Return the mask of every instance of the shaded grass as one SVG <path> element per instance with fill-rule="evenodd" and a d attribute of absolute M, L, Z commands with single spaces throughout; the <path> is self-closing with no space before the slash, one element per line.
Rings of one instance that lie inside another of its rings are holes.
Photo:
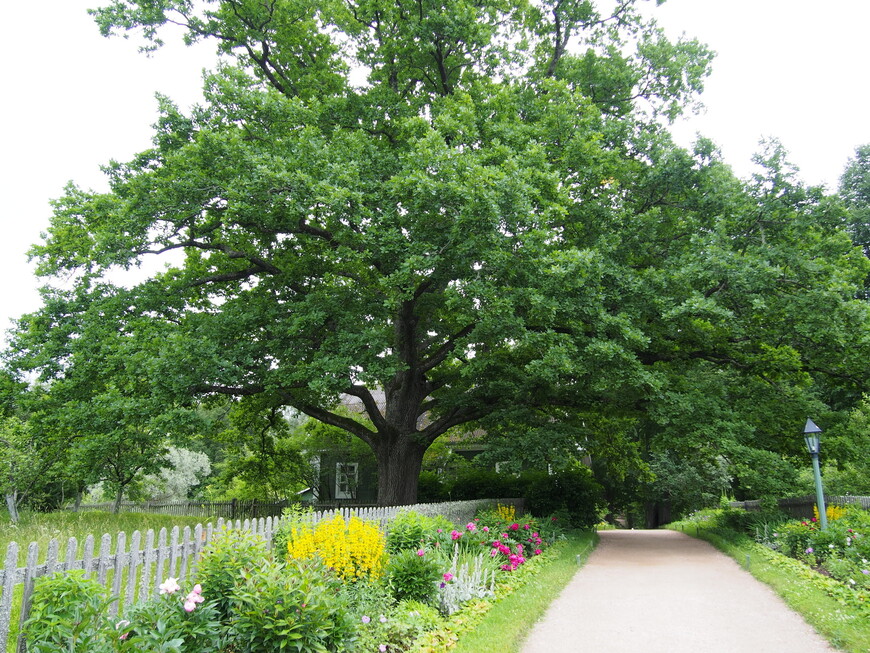
<path fill-rule="evenodd" d="M 578 561 L 582 566 L 597 543 L 597 533 L 576 531 L 571 533 L 566 541 L 559 543 L 553 559 L 543 566 L 519 588 L 495 602 L 475 628 L 461 635 L 454 651 L 458 653 L 488 653 L 492 651 L 507 653 L 520 650 L 523 641 L 537 621 L 542 617 L 552 602 L 570 581 L 579 568 Z"/>
<path fill-rule="evenodd" d="M 691 528 L 684 528 L 686 533 L 707 541 L 745 568 L 748 563 L 750 573 L 756 578 L 769 586 L 796 612 L 821 635 L 827 639 L 832 645 L 850 653 L 867 653 L 870 649 L 870 611 L 866 608 L 845 605 L 828 594 L 824 586 L 829 583 L 831 579 L 814 578 L 815 574 L 803 565 L 756 543 L 746 535 L 721 529 L 692 524 Z M 679 523 L 670 528 L 680 528 Z"/>

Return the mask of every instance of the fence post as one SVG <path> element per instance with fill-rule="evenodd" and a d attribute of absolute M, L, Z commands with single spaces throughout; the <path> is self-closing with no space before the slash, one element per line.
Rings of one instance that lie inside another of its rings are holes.
<path fill-rule="evenodd" d="M 0 643 L 5 649 L 10 627 L 11 617 L 12 603 L 18 557 L 18 544 L 14 541 L 9 543 L 7 549 L 2 577 L 2 585 L 0 585 Z"/>

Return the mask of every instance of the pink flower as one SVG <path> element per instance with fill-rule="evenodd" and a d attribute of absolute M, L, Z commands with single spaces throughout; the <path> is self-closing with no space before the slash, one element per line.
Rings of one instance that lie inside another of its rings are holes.
<path fill-rule="evenodd" d="M 387 646 L 384 644 L 380 644 L 379 646 L 379 650 L 381 653 L 385 653 L 387 650 Z"/>
<path fill-rule="evenodd" d="M 519 525 L 518 523 L 514 523 L 510 525 L 509 530 L 513 531 L 517 531 L 519 529 Z"/>
<path fill-rule="evenodd" d="M 185 611 L 188 613 L 194 611 L 197 604 L 201 603 L 205 600 L 201 595 L 201 585 L 196 585 L 190 593 L 185 597 L 183 606 Z"/>
<path fill-rule="evenodd" d="M 535 555 L 540 555 L 542 554 L 542 550 L 540 549 L 535 549 Z"/>
<path fill-rule="evenodd" d="M 172 594 L 180 589 L 179 585 L 176 578 L 169 578 L 165 581 L 159 586 L 160 594 Z"/>
<path fill-rule="evenodd" d="M 361 619 L 362 623 L 367 624 L 371 621 L 371 618 L 368 616 L 363 615 Z"/>
<path fill-rule="evenodd" d="M 449 572 L 444 572 L 443 577 L 445 582 L 449 582 L 454 578 L 453 574 Z"/>
<path fill-rule="evenodd" d="M 462 535 L 463 534 L 456 530 L 451 531 L 451 539 L 455 541 L 455 540 L 459 540 L 462 536 Z"/>
<path fill-rule="evenodd" d="M 443 529 L 439 528 L 435 531 L 438 533 L 442 533 L 443 531 Z"/>
<path fill-rule="evenodd" d="M 527 523 L 526 525 L 525 523 L 523 527 L 525 531 L 530 529 L 530 525 Z"/>
<path fill-rule="evenodd" d="M 419 549 L 417 552 L 417 556 L 419 556 L 421 557 L 425 555 L 425 550 L 423 549 Z"/>
<path fill-rule="evenodd" d="M 471 532 L 474 532 L 476 529 L 476 525 L 473 523 L 469 523 L 466 525 L 466 529 Z"/>
<path fill-rule="evenodd" d="M 488 533 L 490 529 L 489 528 L 488 526 L 484 526 L 482 530 L 487 533 Z"/>

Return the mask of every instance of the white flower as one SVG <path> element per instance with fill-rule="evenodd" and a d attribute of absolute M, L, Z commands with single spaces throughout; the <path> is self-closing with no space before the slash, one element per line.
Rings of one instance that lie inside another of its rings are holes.
<path fill-rule="evenodd" d="M 172 578 L 170 577 L 163 583 L 159 586 L 160 594 L 172 594 L 180 589 L 180 585 L 178 583 L 176 578 Z"/>

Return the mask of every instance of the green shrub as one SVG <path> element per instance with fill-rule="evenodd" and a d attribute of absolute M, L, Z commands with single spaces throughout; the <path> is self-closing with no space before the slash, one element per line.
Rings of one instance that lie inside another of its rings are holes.
<path fill-rule="evenodd" d="M 354 629 L 341 598 L 341 583 L 319 562 L 315 560 L 302 563 L 294 562 L 286 563 L 266 562 L 257 569 L 246 568 L 241 571 L 242 578 L 232 595 L 232 611 L 231 626 L 235 644 L 248 653 L 271 653 L 282 650 L 292 650 L 302 653 L 346 650 L 352 642 Z"/>
<path fill-rule="evenodd" d="M 459 471 L 447 482 L 450 500 L 465 500 L 516 497 L 524 496 L 530 479 L 528 475 L 515 476 L 511 474 L 498 473 L 493 470 L 471 467 Z"/>
<path fill-rule="evenodd" d="M 241 581 L 243 572 L 258 569 L 266 563 L 269 557 L 266 543 L 259 537 L 245 531 L 232 529 L 218 533 L 205 549 L 197 569 L 196 576 L 206 596 L 215 597 L 215 606 L 220 619 L 224 621 L 230 616 L 230 598 L 235 587 Z"/>
<path fill-rule="evenodd" d="M 214 600 L 206 601 L 197 585 L 188 593 L 182 592 L 176 583 L 175 588 L 130 608 L 116 625 L 116 630 L 125 637 L 119 649 L 123 650 L 155 652 L 160 651 L 176 651 L 180 653 L 214 653 L 224 650 L 226 629 L 220 623 Z M 176 579 L 167 579 L 168 584 Z"/>
<path fill-rule="evenodd" d="M 389 530 L 386 537 L 386 546 L 388 553 L 394 554 L 404 550 L 416 550 L 421 548 L 429 535 L 439 529 L 452 528 L 453 524 L 443 517 L 429 517 L 413 511 L 403 510 L 398 513 L 394 519 L 390 521 Z"/>
<path fill-rule="evenodd" d="M 571 526 L 579 528 L 592 528 L 599 520 L 599 510 L 603 505 L 603 489 L 595 480 L 591 471 L 585 467 L 577 467 L 554 475 L 540 474 L 533 477 L 526 494 L 526 509 L 536 515 L 551 515 L 562 510 L 567 515 Z"/>
<path fill-rule="evenodd" d="M 439 627 L 444 623 L 437 610 L 425 604 L 414 601 L 402 601 L 393 610 L 383 613 L 372 613 L 359 621 L 358 632 L 357 651 L 400 651 L 407 650 L 412 642 L 423 633 Z"/>
<path fill-rule="evenodd" d="M 419 476 L 418 483 L 418 492 L 417 499 L 419 503 L 433 503 L 445 501 L 449 499 L 448 489 L 443 481 L 442 476 L 432 471 L 422 471 Z"/>
<path fill-rule="evenodd" d="M 86 578 L 83 571 L 71 571 L 42 577 L 35 581 L 30 614 L 22 629 L 28 645 L 28 653 L 57 653 L 61 651 L 72 651 L 92 653 L 101 653 L 114 650 L 111 643 L 113 629 L 107 618 L 107 608 L 111 602 L 104 587 L 94 579 Z"/>
<path fill-rule="evenodd" d="M 393 595 L 398 601 L 409 600 L 417 601 L 427 604 L 431 604 L 435 601 L 437 584 L 441 578 L 441 568 L 440 561 L 436 554 L 428 552 L 420 556 L 418 551 L 405 550 L 391 557 L 387 567 L 387 579 Z"/>

